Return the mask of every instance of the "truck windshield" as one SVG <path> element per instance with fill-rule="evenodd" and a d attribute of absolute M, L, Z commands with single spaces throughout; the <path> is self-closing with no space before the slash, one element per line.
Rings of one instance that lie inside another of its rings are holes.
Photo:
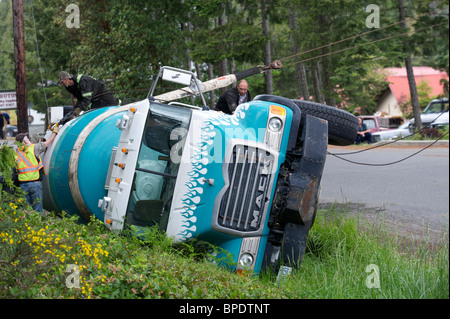
<path fill-rule="evenodd" d="M 437 113 L 446 112 L 449 110 L 449 102 L 447 101 L 440 101 L 436 102 L 431 102 L 426 108 L 423 112 L 423 114 Z"/>
<path fill-rule="evenodd" d="M 167 223 L 179 166 L 179 161 L 188 129 L 191 116 L 191 109 L 155 103 L 151 103 L 142 138 L 142 142 L 139 154 L 126 216 L 126 224 L 138 226 L 149 226 L 158 225 L 164 230 Z"/>

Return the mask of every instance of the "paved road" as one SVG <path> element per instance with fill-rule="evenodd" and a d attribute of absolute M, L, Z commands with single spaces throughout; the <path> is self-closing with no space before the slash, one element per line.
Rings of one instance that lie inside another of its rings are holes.
<path fill-rule="evenodd" d="M 448 145 L 441 147 L 432 147 L 402 162 L 393 165 L 383 166 L 369 166 L 352 164 L 328 154 L 321 184 L 322 188 L 320 198 L 321 207 L 326 207 L 336 203 L 348 205 L 349 209 L 370 220 L 383 220 L 395 230 L 404 235 L 420 235 L 428 232 L 433 241 L 443 239 L 443 232 L 448 239 L 449 217 L 449 150 Z M 376 164 L 387 163 L 402 159 L 420 150 L 419 146 L 407 147 L 383 147 L 357 154 L 340 156 L 351 161 Z M 329 146 L 328 151 L 334 154 L 351 152 L 362 149 L 353 146 L 347 147 L 339 147 Z"/>

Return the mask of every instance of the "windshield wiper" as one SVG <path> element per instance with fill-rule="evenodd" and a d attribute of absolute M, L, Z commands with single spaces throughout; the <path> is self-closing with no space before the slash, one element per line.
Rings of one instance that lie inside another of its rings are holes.
<path fill-rule="evenodd" d="M 168 173 L 163 173 L 151 170 L 140 168 L 136 167 L 136 171 L 140 171 L 157 175 L 174 179 L 178 178 L 177 177 L 176 175 L 166 174 Z"/>

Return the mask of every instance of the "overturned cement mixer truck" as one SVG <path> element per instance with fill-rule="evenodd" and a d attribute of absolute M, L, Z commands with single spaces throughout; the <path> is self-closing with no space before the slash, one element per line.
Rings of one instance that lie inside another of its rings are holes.
<path fill-rule="evenodd" d="M 347 112 L 321 104 L 271 95 L 258 95 L 252 101 L 239 105 L 233 115 L 209 110 L 201 93 L 229 85 L 245 77 L 280 66 L 274 63 L 269 66 L 255 68 L 201 83 L 194 73 L 170 67 L 162 67 L 144 100 L 126 105 L 96 109 L 84 113 L 64 125 L 43 158 L 46 175 L 44 181 L 44 207 L 50 211 L 77 214 L 89 221 L 92 215 L 103 221 L 108 229 L 119 232 L 127 228 L 138 232 L 144 228 L 157 226 L 176 242 L 185 241 L 207 242 L 223 249 L 233 257 L 232 271 L 247 269 L 257 273 L 264 269 L 277 271 L 281 264 L 291 268 L 300 265 L 305 249 L 308 233 L 314 222 L 318 202 L 320 182 L 325 162 L 328 144 L 349 145 L 356 139 L 357 118 Z M 175 82 L 188 87 L 154 96 L 154 91 L 159 79 Z M 201 96 L 202 108 L 174 101 L 190 94 Z M 49 108 L 50 121 L 54 121 L 58 110 Z"/>

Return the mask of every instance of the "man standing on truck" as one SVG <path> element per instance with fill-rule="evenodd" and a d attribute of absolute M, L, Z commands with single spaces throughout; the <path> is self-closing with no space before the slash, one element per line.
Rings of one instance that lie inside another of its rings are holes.
<path fill-rule="evenodd" d="M 226 91 L 219 99 L 216 105 L 216 110 L 221 111 L 228 114 L 233 114 L 238 105 L 247 102 L 251 101 L 251 95 L 248 89 L 248 82 L 245 80 L 241 80 L 236 88 L 232 88 Z"/>
<path fill-rule="evenodd" d="M 82 74 L 72 75 L 65 71 L 61 71 L 58 76 L 58 82 L 66 87 L 66 90 L 72 94 L 77 100 L 75 107 L 71 115 L 78 116 L 82 111 L 109 106 L 119 105 L 119 102 L 107 88 L 103 82 Z"/>
<path fill-rule="evenodd" d="M 15 157 L 19 183 L 21 189 L 25 194 L 26 202 L 35 210 L 39 212 L 43 212 L 43 190 L 41 181 L 42 181 L 44 168 L 41 159 L 40 154 L 46 151 L 55 138 L 59 130 L 58 126 L 56 124 L 51 128 L 52 134 L 47 141 L 34 144 L 30 141 L 28 133 L 19 133 L 16 137 L 16 141 L 26 144 L 21 147 L 14 146 L 16 154 L 16 157 Z"/>

